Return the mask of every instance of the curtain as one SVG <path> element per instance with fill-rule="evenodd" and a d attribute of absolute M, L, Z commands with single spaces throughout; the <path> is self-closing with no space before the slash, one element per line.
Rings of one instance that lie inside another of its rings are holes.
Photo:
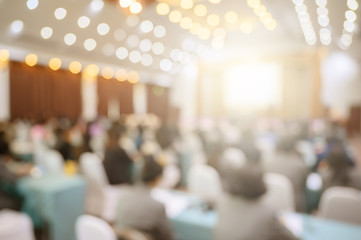
<path fill-rule="evenodd" d="M 52 117 L 67 117 L 71 119 L 76 119 L 81 113 L 81 74 L 73 74 L 68 71 L 62 70 L 54 71 L 47 67 L 39 66 L 30 67 L 23 63 L 11 62 L 10 65 L 10 105 L 11 117 L 12 119 L 21 118 L 28 118 L 36 120 L 45 119 Z"/>
<path fill-rule="evenodd" d="M 119 101 L 119 114 L 130 114 L 134 112 L 133 107 L 133 84 L 129 83 L 130 82 L 124 81 L 120 82 L 115 79 L 106 79 L 99 76 L 97 81 L 98 83 L 98 97 L 99 101 L 98 106 L 98 113 L 104 116 L 108 116 L 108 105 L 110 101 Z"/>

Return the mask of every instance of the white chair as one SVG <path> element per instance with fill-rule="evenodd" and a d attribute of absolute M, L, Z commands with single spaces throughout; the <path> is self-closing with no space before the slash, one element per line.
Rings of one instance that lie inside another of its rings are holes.
<path fill-rule="evenodd" d="M 35 240 L 34 234 L 33 231 L 33 225 L 31 219 L 25 214 L 6 209 L 1 211 L 0 212 L 0 239 L 7 240 Z"/>
<path fill-rule="evenodd" d="M 103 218 L 109 222 L 113 222 L 116 217 L 116 207 L 118 199 L 119 194 L 121 189 L 120 186 L 114 186 L 110 185 L 108 180 L 101 160 L 96 154 L 92 153 L 85 153 L 80 156 L 80 167 L 81 171 L 87 180 L 87 189 L 85 205 L 85 212 L 94 215 L 98 216 Z"/>
<path fill-rule="evenodd" d="M 295 210 L 295 202 L 293 188 L 291 181 L 286 177 L 282 175 L 273 173 L 266 173 L 264 176 L 264 181 L 266 185 L 267 189 L 266 194 L 262 197 L 261 201 L 266 205 L 278 210 L 293 211 Z"/>
<path fill-rule="evenodd" d="M 112 228 L 107 222 L 102 219 L 93 216 L 87 215 L 82 215 L 77 219 L 75 228 L 77 240 L 117 240 L 116 234 Z"/>
<path fill-rule="evenodd" d="M 187 182 L 189 191 L 197 195 L 203 199 L 209 201 L 215 201 L 220 195 L 222 191 L 221 182 L 219 175 L 215 169 L 209 166 L 201 164 L 196 164 L 191 167 L 189 173 Z"/>
<path fill-rule="evenodd" d="M 357 224 L 361 225 L 361 192 L 356 189 L 345 187 L 331 187 L 322 194 L 319 207 L 319 211 L 318 215 L 325 218 Z"/>
<path fill-rule="evenodd" d="M 43 158 L 43 162 L 45 170 L 45 174 L 54 175 L 62 175 L 64 171 L 64 160 L 61 154 L 58 152 L 54 150 L 48 150 L 44 153 Z"/>

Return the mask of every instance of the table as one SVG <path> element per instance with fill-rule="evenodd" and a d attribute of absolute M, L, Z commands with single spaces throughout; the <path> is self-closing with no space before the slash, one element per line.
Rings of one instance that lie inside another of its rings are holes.
<path fill-rule="evenodd" d="M 353 240 L 361 240 L 361 226 L 348 224 L 334 221 L 327 220 L 303 214 L 294 214 L 290 214 L 293 220 L 299 221 L 301 230 L 299 234 L 300 239 L 305 240 L 338 240 L 342 239 Z M 172 218 L 171 221 L 176 240 L 213 240 L 213 229 L 217 221 L 217 215 L 215 211 L 206 211 L 202 210 L 202 207 L 196 205 L 188 208 L 178 215 Z"/>
<path fill-rule="evenodd" d="M 27 177 L 20 179 L 17 183 L 17 191 L 24 197 L 23 212 L 27 213 L 32 219 L 36 227 L 45 226 L 49 228 L 49 240 L 75 240 L 75 222 L 78 217 L 83 214 L 85 193 L 85 180 L 79 176 L 68 177 L 64 176 L 43 176 L 45 177 L 37 178 Z"/>

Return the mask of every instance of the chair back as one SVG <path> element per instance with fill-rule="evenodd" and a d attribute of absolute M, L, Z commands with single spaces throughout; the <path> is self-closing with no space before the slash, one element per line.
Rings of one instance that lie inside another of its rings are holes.
<path fill-rule="evenodd" d="M 102 214 L 105 203 L 105 194 L 106 196 L 105 189 L 109 184 L 104 168 L 100 159 L 96 154 L 92 153 L 83 153 L 79 159 L 80 165 L 80 169 L 82 173 L 85 177 L 87 181 L 87 186 L 85 204 L 85 212 L 92 215 L 101 216 Z"/>
<path fill-rule="evenodd" d="M 82 172 L 84 176 L 88 179 L 90 179 L 96 182 L 100 185 L 104 186 L 109 184 L 104 167 L 101 160 L 99 156 L 94 153 L 88 153 L 83 153 L 80 157 L 79 159 L 81 172 Z"/>
<path fill-rule="evenodd" d="M 33 230 L 33 224 L 29 216 L 23 213 L 16 212 L 11 210 L 6 209 L 0 211 L 0 239 L 13 240 L 35 240 L 35 238 Z"/>
<path fill-rule="evenodd" d="M 330 219 L 352 223 L 361 225 L 361 192 L 356 189 L 345 187 L 331 187 L 324 192 L 321 197 L 319 209 L 319 216 Z"/>
<path fill-rule="evenodd" d="M 58 151 L 52 150 L 47 150 L 44 155 L 43 157 L 43 161 L 45 170 L 45 174 L 54 175 L 62 175 L 64 172 L 64 160 L 62 156 Z"/>
<path fill-rule="evenodd" d="M 295 205 L 294 192 L 293 187 L 291 181 L 287 177 L 280 174 L 271 173 L 267 173 L 264 175 L 264 179 L 267 189 L 267 193 L 263 196 L 261 201 L 265 204 L 273 208 L 278 210 L 293 211 L 295 210 Z"/>
<path fill-rule="evenodd" d="M 216 200 L 220 195 L 222 191 L 221 182 L 219 175 L 215 169 L 210 166 L 205 165 L 201 164 L 196 164 L 191 167 L 188 177 L 188 187 L 189 191 L 201 197 L 202 199 L 212 201 Z"/>
<path fill-rule="evenodd" d="M 117 240 L 116 234 L 109 224 L 104 220 L 93 216 L 87 215 L 82 215 L 77 219 L 75 227 L 77 240 Z"/>

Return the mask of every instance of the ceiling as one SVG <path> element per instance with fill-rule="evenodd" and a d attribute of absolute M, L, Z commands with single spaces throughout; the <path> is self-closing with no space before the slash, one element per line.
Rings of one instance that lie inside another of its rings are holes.
<path fill-rule="evenodd" d="M 101 66 L 108 66 L 152 73 L 162 73 L 177 74 L 185 64 L 192 60 L 208 60 L 209 52 L 215 52 L 219 55 L 235 58 L 241 57 L 243 53 L 254 54 L 283 54 L 291 52 L 313 51 L 321 47 L 325 47 L 333 51 L 345 51 L 360 62 L 361 58 L 361 41 L 359 28 L 361 21 L 357 18 L 351 46 L 346 49 L 340 47 L 340 38 L 342 34 L 347 6 L 346 1 L 334 0 L 328 0 L 327 6 L 330 22 L 327 28 L 331 30 L 332 41 L 328 46 L 323 46 L 320 42 L 318 33 L 321 28 L 317 21 L 317 7 L 314 1 L 306 1 L 308 12 L 317 37 L 317 42 L 311 46 L 306 43 L 295 9 L 295 5 L 292 0 L 260 0 L 277 24 L 276 30 L 267 30 L 253 11 L 247 4 L 247 0 L 222 0 L 218 5 L 206 0 L 194 0 L 194 5 L 203 4 L 207 7 L 208 11 L 207 15 L 203 17 L 196 16 L 191 9 L 183 9 L 179 6 L 180 0 L 163 0 L 156 2 L 148 1 L 140 14 L 130 17 L 129 9 L 122 9 L 116 1 L 104 0 L 104 7 L 98 12 L 92 11 L 91 4 L 92 0 L 39 0 L 38 6 L 32 10 L 28 9 L 26 0 L 0 0 L 0 47 L 8 47 L 11 51 L 11 57 L 21 61 L 29 53 L 39 54 L 39 62 L 45 62 L 51 57 L 58 57 L 67 61 L 76 60 L 86 64 L 95 63 Z M 209 39 L 204 40 L 182 28 L 179 23 L 174 23 L 169 20 L 167 15 L 158 15 L 156 9 L 158 2 L 166 2 L 172 10 L 179 10 L 185 16 L 211 30 Z M 140 23 L 145 20 L 150 20 L 154 26 L 161 25 L 165 27 L 167 34 L 163 37 L 156 37 L 153 31 L 145 32 L 141 30 Z M 137 57 L 147 55 L 148 62 L 144 63 L 138 60 L 131 61 L 129 56 L 121 60 L 116 55 L 116 50 L 122 46 L 128 49 L 129 54 L 133 51 L 138 51 L 133 55 Z M 225 29 L 226 35 L 222 39 L 224 46 L 220 49 L 213 49 L 212 44 L 214 30 L 220 27 Z M 140 40 L 148 39 L 152 43 L 158 42 L 164 45 L 164 52 L 158 50 L 158 55 L 147 48 L 140 50 Z M 16 34 L 12 32 L 10 27 L 14 20 L 23 20 L 23 30 Z M 220 19 L 220 24 L 215 27 L 207 25 L 207 17 L 211 14 L 217 14 Z M 66 9 L 67 13 L 65 19 L 57 20 L 54 16 L 54 10 L 60 7 Z M 229 11 L 237 12 L 238 20 L 234 23 L 225 22 L 224 16 Z M 40 33 L 42 28 L 47 26 L 53 28 L 53 35 L 48 39 L 43 39 Z M 90 20 L 89 26 L 83 29 L 78 26 L 77 21 L 80 16 L 87 16 Z M 91 38 L 97 42 L 94 51 L 87 51 L 84 47 L 84 41 Z M 64 36 L 69 33 L 76 34 L 76 42 L 69 46 L 64 43 Z M 97 27 L 101 23 L 107 23 L 110 28 L 109 32 L 105 35 L 98 34 Z M 246 33 L 240 29 L 240 25 L 245 22 L 251 23 L 252 29 L 251 33 Z M 161 69 L 160 62 L 167 58 L 172 63 L 171 68 Z M 354 11 L 359 15 L 360 9 Z M 154 59 L 150 65 L 149 58 Z"/>

